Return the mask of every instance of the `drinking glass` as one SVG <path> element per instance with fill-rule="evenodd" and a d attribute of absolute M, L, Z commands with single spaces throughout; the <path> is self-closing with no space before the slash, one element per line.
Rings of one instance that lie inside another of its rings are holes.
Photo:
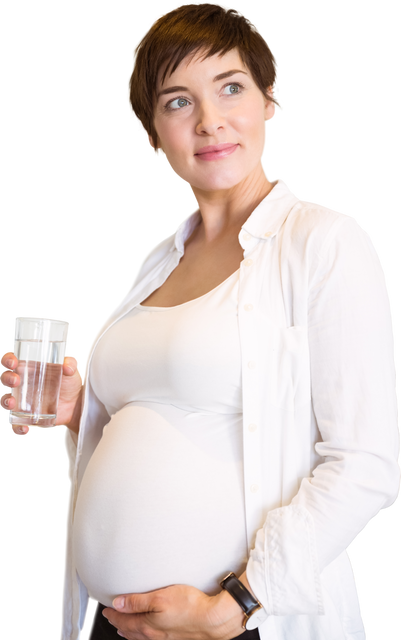
<path fill-rule="evenodd" d="M 62 376 L 62 368 L 64 357 L 68 327 L 68 323 L 60 321 L 40 318 L 16 318 L 14 353 L 18 360 L 18 367 L 14 370 L 20 377 L 20 385 L 12 389 L 12 395 L 16 401 L 16 406 L 10 413 L 10 424 L 35 425 L 45 427 L 54 426 Z"/>

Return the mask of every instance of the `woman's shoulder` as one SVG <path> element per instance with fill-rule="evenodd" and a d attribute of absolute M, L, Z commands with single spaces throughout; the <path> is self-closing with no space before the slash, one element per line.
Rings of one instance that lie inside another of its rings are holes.
<path fill-rule="evenodd" d="M 310 200 L 301 199 L 289 188 L 285 182 L 280 179 L 275 183 L 273 188 L 266 198 L 251 216 L 250 220 L 255 217 L 254 226 L 257 230 L 263 226 L 271 227 L 272 233 L 276 228 L 276 233 L 263 235 L 278 235 L 280 242 L 305 243 L 311 246 L 315 243 L 320 244 L 330 237 L 349 233 L 352 227 L 363 233 L 361 229 L 354 218 L 346 213 L 340 212 L 329 207 Z"/>
<path fill-rule="evenodd" d="M 306 268 L 311 273 L 327 272 L 333 269 L 342 269 L 346 271 L 373 264 L 377 272 L 381 272 L 379 259 L 371 239 L 367 232 L 363 229 L 355 218 L 349 215 L 316 203 L 302 200 L 298 200 L 290 212 L 281 230 L 281 259 L 287 263 L 287 268 L 295 273 Z"/>
<path fill-rule="evenodd" d="M 288 230 L 291 228 L 300 232 L 308 233 L 312 232 L 318 235 L 324 235 L 332 230 L 345 226 L 357 224 L 356 220 L 351 216 L 328 207 L 314 202 L 299 199 L 292 209 L 286 221 L 288 225 Z"/>
<path fill-rule="evenodd" d="M 359 238 L 365 242 L 370 240 L 367 234 L 354 217 L 317 203 L 304 200 L 298 200 L 291 210 L 282 227 L 282 236 L 283 242 L 288 241 L 313 248 L 320 254 L 330 246 L 340 243 L 352 242 Z"/>

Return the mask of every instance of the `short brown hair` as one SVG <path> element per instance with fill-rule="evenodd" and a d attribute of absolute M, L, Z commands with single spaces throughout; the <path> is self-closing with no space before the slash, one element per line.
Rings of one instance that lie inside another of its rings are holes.
<path fill-rule="evenodd" d="M 156 150 L 157 144 L 157 133 L 154 126 L 154 111 L 156 100 L 157 80 L 160 69 L 165 65 L 162 78 L 163 83 L 168 73 L 172 74 L 184 58 L 190 54 L 194 55 L 199 51 L 205 51 L 204 58 L 218 54 L 223 55 L 234 48 L 238 49 L 242 61 L 249 70 L 256 84 L 266 98 L 279 106 L 278 102 L 267 93 L 267 89 L 274 86 L 276 75 L 276 62 L 267 44 L 250 22 L 236 11 L 232 9 L 227 10 L 216 4 L 188 4 L 180 7 L 159 18 L 153 25 L 135 49 L 136 57 L 134 69 L 129 82 L 130 100 L 133 110 L 152 139 Z"/>

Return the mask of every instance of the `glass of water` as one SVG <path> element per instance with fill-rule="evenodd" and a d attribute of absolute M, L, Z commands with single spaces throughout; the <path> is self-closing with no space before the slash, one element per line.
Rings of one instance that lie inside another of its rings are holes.
<path fill-rule="evenodd" d="M 14 353 L 18 360 L 18 364 L 15 371 L 20 377 L 20 385 L 12 389 L 12 395 L 16 401 L 16 406 L 10 413 L 10 424 L 35 425 L 45 427 L 54 425 L 56 415 L 62 377 L 62 369 L 65 351 L 68 323 L 60 321 L 40 318 L 16 318 Z"/>

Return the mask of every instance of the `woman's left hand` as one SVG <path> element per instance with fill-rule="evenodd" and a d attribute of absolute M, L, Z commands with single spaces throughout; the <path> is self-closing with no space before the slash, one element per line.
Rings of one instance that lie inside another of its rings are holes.
<path fill-rule="evenodd" d="M 244 617 L 243 611 L 229 593 L 225 590 L 214 596 L 210 596 L 192 586 L 179 584 L 141 594 L 129 594 L 115 598 L 113 602 L 113 608 L 106 608 L 103 612 L 108 621 L 118 629 L 119 635 L 129 640 L 231 640 L 244 632 L 242 624 Z M 247 581 L 243 579 L 244 574 L 240 578 L 248 588 Z"/>

